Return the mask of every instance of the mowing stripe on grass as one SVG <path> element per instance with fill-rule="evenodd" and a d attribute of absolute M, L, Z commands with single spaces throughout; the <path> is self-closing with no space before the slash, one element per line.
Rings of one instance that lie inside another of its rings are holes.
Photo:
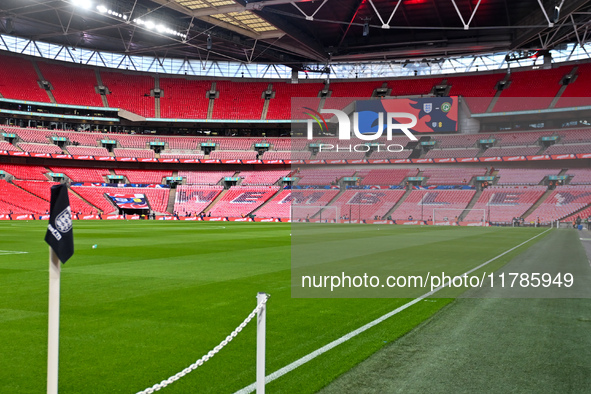
<path fill-rule="evenodd" d="M 265 383 L 267 384 L 288 373 L 337 346 L 362 333 L 415 304 L 437 292 L 447 286 L 446 283 L 405 304 L 361 327 L 316 350 L 286 366 L 266 376 Z M 468 271 L 458 276 L 468 275 L 533 240 L 537 238 L 551 230 L 550 228 L 537 235 L 502 253 Z M 248 394 L 254 392 L 256 388 L 256 383 L 254 383 L 237 391 L 235 394 Z"/>

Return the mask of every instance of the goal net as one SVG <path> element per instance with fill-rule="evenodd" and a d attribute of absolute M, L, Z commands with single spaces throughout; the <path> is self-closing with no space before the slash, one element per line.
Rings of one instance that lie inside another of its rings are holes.
<path fill-rule="evenodd" d="M 340 219 L 339 214 L 339 207 L 335 206 L 315 206 L 303 204 L 292 204 L 291 209 L 291 222 L 307 222 L 336 223 Z"/>
<path fill-rule="evenodd" d="M 486 209 L 458 209 L 436 208 L 433 211 L 433 225 L 459 225 L 476 226 L 486 226 Z"/>

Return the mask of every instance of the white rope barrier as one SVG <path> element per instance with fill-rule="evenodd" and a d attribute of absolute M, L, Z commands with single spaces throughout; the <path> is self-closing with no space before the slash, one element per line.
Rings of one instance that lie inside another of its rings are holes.
<path fill-rule="evenodd" d="M 264 297 L 259 301 L 256 307 L 237 328 L 214 348 L 201 358 L 180 372 L 156 384 L 137 393 L 138 394 L 151 394 L 169 385 L 178 380 L 199 367 L 209 360 L 237 336 L 246 326 L 264 307 L 270 296 L 270 295 L 264 293 Z"/>

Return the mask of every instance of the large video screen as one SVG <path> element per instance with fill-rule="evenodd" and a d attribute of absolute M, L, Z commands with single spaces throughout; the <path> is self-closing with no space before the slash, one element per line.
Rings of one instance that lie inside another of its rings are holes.
<path fill-rule="evenodd" d="M 378 125 L 378 113 L 410 113 L 417 117 L 417 125 L 409 131 L 416 133 L 437 133 L 456 132 L 458 121 L 458 96 L 448 97 L 411 98 L 397 99 L 367 100 L 357 101 L 355 108 L 359 118 L 359 128 L 368 131 L 377 131 Z M 408 123 L 408 118 L 399 118 L 394 120 L 400 123 Z"/>

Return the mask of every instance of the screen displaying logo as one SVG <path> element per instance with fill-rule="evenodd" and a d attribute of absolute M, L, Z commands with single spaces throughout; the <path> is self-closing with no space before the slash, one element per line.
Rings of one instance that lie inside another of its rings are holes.
<path fill-rule="evenodd" d="M 144 194 L 108 194 L 108 197 L 115 203 L 118 208 L 125 209 L 149 209 L 148 201 Z"/>

